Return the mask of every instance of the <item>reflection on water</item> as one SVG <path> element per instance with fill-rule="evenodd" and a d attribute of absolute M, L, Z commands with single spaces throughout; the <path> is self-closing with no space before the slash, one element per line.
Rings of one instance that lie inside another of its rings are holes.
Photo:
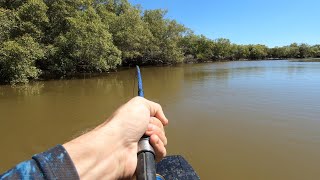
<path fill-rule="evenodd" d="M 227 62 L 186 65 L 172 67 L 150 67 L 141 69 L 146 97 L 162 104 L 171 124 L 167 128 L 167 135 L 169 139 L 168 154 L 181 154 L 188 159 L 203 179 L 318 179 L 320 175 L 318 168 L 320 160 L 320 123 L 319 119 L 320 62 L 305 63 L 301 62 L 275 61 Z M 36 82 L 29 85 L 13 87 L 7 86 L 0 86 L 0 132 L 2 147 L 0 151 L 1 171 L 7 169 L 14 164 L 30 157 L 34 153 L 43 151 L 52 146 L 66 141 L 85 130 L 93 127 L 102 122 L 107 117 L 121 104 L 136 95 L 135 69 L 130 69 L 122 71 L 88 79 L 65 80 L 41 82 Z"/>
<path fill-rule="evenodd" d="M 20 96 L 29 96 L 40 95 L 42 90 L 44 86 L 44 83 L 42 82 L 35 82 L 33 83 L 24 85 L 14 86 L 11 87 L 12 91 L 10 92 L 14 94 L 11 95 Z M 1 95 L 4 96 L 4 90 Z"/>

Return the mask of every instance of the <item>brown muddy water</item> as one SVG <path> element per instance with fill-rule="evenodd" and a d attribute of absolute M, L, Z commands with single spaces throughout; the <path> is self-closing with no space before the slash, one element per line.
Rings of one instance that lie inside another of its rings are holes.
<path fill-rule="evenodd" d="M 169 141 L 167 149 L 169 154 L 181 154 L 190 162 L 202 179 L 241 179 L 245 180 L 252 179 L 320 179 L 320 173 L 320 62 L 257 61 L 250 62 L 230 62 L 183 65 L 175 67 L 155 67 L 141 68 L 146 98 L 161 103 L 170 122 L 166 130 Z M 57 144 L 61 144 L 89 129 L 101 123 L 120 105 L 136 95 L 135 69 L 129 69 L 99 77 L 71 80 L 63 80 L 40 82 L 21 87 L 0 86 L 0 135 L 1 139 L 0 162 L 0 171 L 2 172 L 19 162 L 28 159 L 34 154 L 45 150 Z"/>

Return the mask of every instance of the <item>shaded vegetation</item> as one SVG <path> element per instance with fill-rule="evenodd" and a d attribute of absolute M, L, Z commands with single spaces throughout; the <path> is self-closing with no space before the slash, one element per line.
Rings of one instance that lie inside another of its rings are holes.
<path fill-rule="evenodd" d="M 320 57 L 320 45 L 311 46 L 306 44 L 300 44 L 294 43 L 289 46 L 270 48 L 264 45 L 239 45 L 231 43 L 229 39 L 221 38 L 212 40 L 202 35 L 197 35 L 183 25 L 174 20 L 166 19 L 166 10 L 143 10 L 138 6 L 133 6 L 126 0 L 2 0 L 0 4 L 0 83 L 26 83 L 31 80 L 48 75 L 58 78 L 74 75 L 78 73 L 105 72 L 116 68 L 121 65 L 125 66 L 137 64 L 172 64 L 184 62 L 196 62 L 230 60 L 249 60 Z"/>
<path fill-rule="evenodd" d="M 320 58 L 313 58 L 309 59 L 296 59 L 290 61 L 292 62 L 320 62 Z"/>

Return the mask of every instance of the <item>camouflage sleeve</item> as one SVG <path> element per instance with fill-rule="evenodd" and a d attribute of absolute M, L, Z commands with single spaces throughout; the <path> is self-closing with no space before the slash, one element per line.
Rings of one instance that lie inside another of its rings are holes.
<path fill-rule="evenodd" d="M 38 154 L 34 155 L 31 160 L 25 161 L 17 165 L 0 176 L 0 180 L 15 179 L 55 179 L 80 179 L 74 165 L 69 155 L 62 145 L 57 145 L 57 146 L 45 152 Z"/>

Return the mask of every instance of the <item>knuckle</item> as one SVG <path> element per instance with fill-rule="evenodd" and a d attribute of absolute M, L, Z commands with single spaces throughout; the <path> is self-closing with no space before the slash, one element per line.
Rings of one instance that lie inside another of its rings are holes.
<path fill-rule="evenodd" d="M 161 123 L 162 124 L 160 120 L 158 118 L 154 117 L 152 117 L 153 121 L 153 123 L 159 127 L 161 127 Z"/>
<path fill-rule="evenodd" d="M 158 119 L 155 117 L 151 117 L 152 122 L 151 120 L 151 122 L 156 125 L 158 124 Z"/>
<path fill-rule="evenodd" d="M 133 100 L 131 101 L 135 102 L 139 102 L 143 101 L 144 98 L 139 96 L 137 96 L 131 99 Z"/>
<path fill-rule="evenodd" d="M 156 106 L 160 109 L 162 109 L 161 105 L 158 103 L 156 103 Z"/>
<path fill-rule="evenodd" d="M 162 123 L 158 118 L 157 120 L 157 124 L 159 127 L 159 128 L 163 129 L 164 127 Z"/>
<path fill-rule="evenodd" d="M 162 129 L 161 134 L 162 136 L 166 138 L 165 131 L 163 130 Z"/>

